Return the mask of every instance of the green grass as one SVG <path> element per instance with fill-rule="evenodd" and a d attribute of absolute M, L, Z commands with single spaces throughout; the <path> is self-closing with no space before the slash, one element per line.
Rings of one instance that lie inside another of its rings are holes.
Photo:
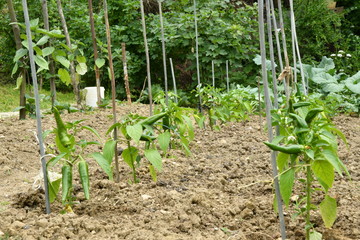
<path fill-rule="evenodd" d="M 12 111 L 19 106 L 19 90 L 14 90 L 15 86 L 16 85 L 12 85 L 9 84 L 0 86 L 0 112 L 12 112 Z M 68 103 L 72 104 L 75 103 L 75 98 L 73 93 L 65 93 L 57 92 L 57 101 L 61 103 Z M 41 105 L 41 109 L 47 109 L 51 108 L 51 104 L 50 99 L 46 100 L 42 100 Z M 42 90 L 41 89 L 40 94 L 43 94 L 47 96 L 50 96 L 50 91 Z M 33 96 L 33 90 L 29 87 L 28 87 L 26 92 L 31 96 Z"/>

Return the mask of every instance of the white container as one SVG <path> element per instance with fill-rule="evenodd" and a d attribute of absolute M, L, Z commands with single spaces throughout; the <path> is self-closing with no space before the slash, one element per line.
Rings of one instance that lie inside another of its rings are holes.
<path fill-rule="evenodd" d="M 98 107 L 97 104 L 97 87 L 87 87 L 84 89 L 86 92 L 86 105 L 93 107 Z M 102 100 L 104 97 L 104 91 L 105 91 L 104 87 L 100 87 L 100 96 Z"/>

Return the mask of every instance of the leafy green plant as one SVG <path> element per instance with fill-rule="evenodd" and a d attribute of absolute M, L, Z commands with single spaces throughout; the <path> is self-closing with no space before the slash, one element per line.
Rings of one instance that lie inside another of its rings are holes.
<path fill-rule="evenodd" d="M 160 120 L 168 115 L 167 111 L 145 118 L 140 116 L 130 115 L 121 121 L 113 125 L 108 129 L 107 134 L 111 133 L 116 127 L 123 136 L 117 141 L 125 143 L 127 147 L 123 150 L 121 155 L 125 163 L 128 164 L 132 171 L 133 182 L 137 183 L 140 181 L 137 175 L 136 169 L 140 164 L 142 158 L 141 153 L 149 161 L 149 171 L 152 178 L 155 182 L 157 179 L 157 175 L 156 171 L 162 171 L 162 160 L 160 152 L 158 151 L 156 143 L 158 143 L 162 150 L 167 150 L 170 140 L 170 135 L 167 133 L 157 134 L 155 130 L 157 124 Z M 102 158 L 99 154 L 93 154 L 92 156 L 99 162 L 104 162 Z M 144 150 L 139 147 L 141 142 L 145 144 Z M 109 169 L 109 164 L 105 164 Z M 105 157 L 105 152 L 103 154 Z"/>
<path fill-rule="evenodd" d="M 25 94 L 26 102 L 25 106 L 21 106 L 14 109 L 13 111 L 17 111 L 25 108 L 26 112 L 29 116 L 31 118 L 36 118 L 36 110 L 35 101 L 35 97 L 30 96 L 29 94 Z M 50 97 L 43 94 L 39 94 L 39 100 L 41 101 L 50 99 L 48 98 Z"/>
<path fill-rule="evenodd" d="M 62 165 L 61 170 L 62 178 L 52 182 L 49 181 L 49 189 L 50 201 L 52 202 L 57 198 L 57 194 L 60 189 L 60 184 L 62 187 L 62 195 L 61 199 L 65 212 L 72 212 L 72 205 L 74 204 L 73 189 L 73 172 L 76 167 L 79 171 L 80 179 L 86 200 L 90 198 L 90 184 L 88 168 L 88 164 L 84 157 L 84 151 L 87 146 L 100 143 L 96 141 L 87 141 L 82 139 L 78 139 L 77 134 L 82 130 L 88 130 L 100 139 L 100 137 L 96 130 L 88 126 L 80 125 L 84 120 L 79 120 L 77 121 L 64 123 L 61 118 L 59 111 L 55 108 L 53 108 L 54 115 L 57 127 L 50 131 L 46 132 L 45 137 L 49 134 L 55 134 L 55 145 L 57 149 L 58 155 L 50 159 L 47 163 L 47 170 L 57 165 Z"/>
<path fill-rule="evenodd" d="M 337 208 L 336 199 L 331 196 L 330 189 L 334 183 L 335 171 L 341 176 L 345 173 L 349 175 L 347 169 L 338 156 L 338 146 L 337 137 L 339 137 L 347 144 L 346 139 L 340 130 L 338 130 L 324 112 L 324 108 L 319 108 L 315 102 L 306 99 L 299 95 L 291 98 L 287 107 L 284 107 L 278 110 L 274 110 L 272 115 L 273 121 L 273 125 L 279 127 L 280 135 L 275 138 L 272 142 L 264 142 L 271 150 L 279 152 L 277 159 L 277 166 L 279 170 L 279 180 L 281 196 L 286 206 L 289 206 L 294 186 L 297 181 L 303 185 L 304 191 L 301 191 L 298 203 L 297 214 L 303 216 L 305 220 L 306 239 L 312 239 L 313 236 L 321 234 L 316 232 L 313 225 L 310 221 L 311 211 L 319 210 L 326 228 L 331 227 L 336 219 Z M 316 205 L 313 198 L 314 192 L 321 192 L 323 197 L 320 204 Z M 317 187 L 316 184 L 320 184 L 321 188 Z"/>

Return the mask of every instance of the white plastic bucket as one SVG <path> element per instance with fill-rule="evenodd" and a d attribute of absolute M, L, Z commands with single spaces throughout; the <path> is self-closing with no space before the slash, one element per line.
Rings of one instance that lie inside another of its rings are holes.
<path fill-rule="evenodd" d="M 86 92 L 86 105 L 93 107 L 97 107 L 97 87 L 87 87 L 85 88 Z M 104 87 L 100 87 L 100 96 L 103 100 L 104 96 L 104 91 L 105 91 Z"/>

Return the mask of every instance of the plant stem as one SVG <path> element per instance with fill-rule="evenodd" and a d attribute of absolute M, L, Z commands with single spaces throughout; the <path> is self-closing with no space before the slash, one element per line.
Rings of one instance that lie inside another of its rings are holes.
<path fill-rule="evenodd" d="M 306 205 L 306 227 L 305 225 L 306 231 L 306 239 L 309 240 L 310 238 L 310 220 L 311 202 L 311 187 L 312 181 L 311 170 L 310 166 L 307 166 L 307 171 L 306 176 L 307 174 L 306 192 L 306 196 L 307 200 Z"/>
<path fill-rule="evenodd" d="M 131 166 L 133 173 L 132 173 L 133 175 L 134 183 L 137 183 L 136 171 L 135 168 L 133 156 L 131 151 L 131 147 L 130 142 L 131 141 L 127 140 L 128 150 L 129 148 L 131 161 Z"/>

